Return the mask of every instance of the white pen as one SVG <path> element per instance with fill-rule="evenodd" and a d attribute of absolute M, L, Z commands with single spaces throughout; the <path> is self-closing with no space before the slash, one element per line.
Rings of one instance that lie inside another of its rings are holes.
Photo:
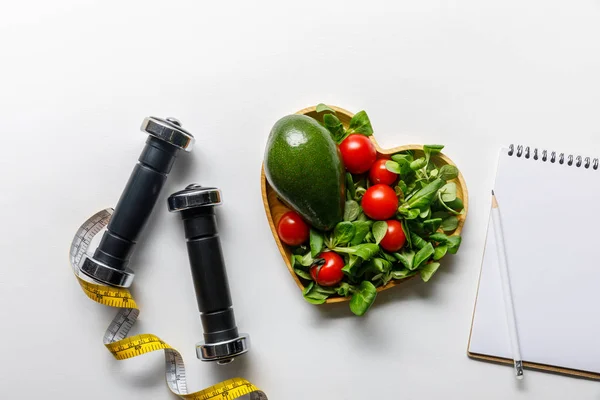
<path fill-rule="evenodd" d="M 523 379 L 524 376 L 522 358 L 520 352 L 514 305 L 510 283 L 505 244 L 504 243 L 504 237 L 501 223 L 499 207 L 493 189 L 492 191 L 492 212 L 491 210 L 499 264 L 498 262 L 501 278 L 501 282 L 503 290 L 504 303 L 513 357 L 516 376 L 517 379 Z"/>

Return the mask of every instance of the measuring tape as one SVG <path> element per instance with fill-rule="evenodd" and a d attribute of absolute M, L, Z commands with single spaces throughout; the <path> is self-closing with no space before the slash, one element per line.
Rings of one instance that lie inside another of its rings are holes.
<path fill-rule="evenodd" d="M 71 245 L 70 254 L 71 265 L 81 287 L 86 295 L 92 300 L 100 304 L 120 309 L 105 332 L 103 343 L 118 361 L 135 357 L 158 350 L 164 350 L 165 358 L 165 377 L 170 390 L 176 395 L 184 399 L 195 400 L 232 400 L 248 394 L 251 400 L 267 400 L 267 396 L 250 382 L 241 378 L 235 378 L 227 380 L 200 391 L 188 394 L 185 366 L 181 354 L 158 337 L 152 334 L 142 334 L 126 337 L 139 315 L 139 310 L 136 303 L 128 289 L 112 287 L 92 282 L 90 278 L 79 273 L 78 266 L 81 261 L 94 237 L 106 227 L 113 213 L 113 209 L 104 209 L 90 217 L 78 230 Z"/>

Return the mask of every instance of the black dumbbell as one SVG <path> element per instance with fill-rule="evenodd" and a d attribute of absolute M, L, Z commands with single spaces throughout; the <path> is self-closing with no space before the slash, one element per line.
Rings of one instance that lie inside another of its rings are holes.
<path fill-rule="evenodd" d="M 217 361 L 220 365 L 233 361 L 234 357 L 246 353 L 249 349 L 250 343 L 248 334 L 240 334 L 236 325 L 226 270 L 218 233 L 215 215 L 214 206 L 221 204 L 221 193 L 217 188 L 203 187 L 194 184 L 186 187 L 186 189 L 173 194 L 168 199 L 168 207 L 170 212 L 180 212 L 183 221 L 189 259 L 196 296 L 204 332 L 204 341 L 196 345 L 197 357 L 204 361 Z"/>
<path fill-rule="evenodd" d="M 113 286 L 122 287 L 129 287 L 133 280 L 134 274 L 127 266 L 129 258 L 138 237 L 145 225 L 171 169 L 179 150 L 191 151 L 194 140 L 193 136 L 182 128 L 180 122 L 172 118 L 162 119 L 154 117 L 148 117 L 142 123 L 141 130 L 149 134 L 144 148 L 119 200 L 105 232 L 97 249 L 92 257 L 86 256 L 79 267 L 80 271 L 97 281 Z"/>

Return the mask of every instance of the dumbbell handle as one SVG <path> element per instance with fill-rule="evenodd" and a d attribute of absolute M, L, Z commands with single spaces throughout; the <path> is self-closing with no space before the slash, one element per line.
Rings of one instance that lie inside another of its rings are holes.
<path fill-rule="evenodd" d="M 183 220 L 190 266 L 199 310 L 201 314 L 205 341 L 211 343 L 232 339 L 238 337 L 238 331 L 235 320 L 227 275 L 217 228 L 214 207 L 210 206 L 189 209 L 181 212 Z"/>
<path fill-rule="evenodd" d="M 179 149 L 173 145 L 149 135 L 145 146 L 115 208 L 111 219 L 99 245 L 94 254 L 94 259 L 116 269 L 123 270 L 127 267 L 130 255 L 140 233 L 143 229 L 155 205 L 177 155 Z"/>

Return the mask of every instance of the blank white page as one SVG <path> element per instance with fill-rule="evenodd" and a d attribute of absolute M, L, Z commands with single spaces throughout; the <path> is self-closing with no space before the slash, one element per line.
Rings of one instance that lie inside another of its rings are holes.
<path fill-rule="evenodd" d="M 494 190 L 498 203 L 503 226 L 508 264 L 522 358 L 526 361 L 579 370 L 600 373 L 600 264 L 599 215 L 596 208 L 600 202 L 600 170 L 571 165 L 547 162 L 508 155 L 508 151 L 504 148 L 500 153 Z M 494 232 L 490 219 L 473 322 L 469 352 L 507 358 L 512 358 L 503 301 Z"/>

